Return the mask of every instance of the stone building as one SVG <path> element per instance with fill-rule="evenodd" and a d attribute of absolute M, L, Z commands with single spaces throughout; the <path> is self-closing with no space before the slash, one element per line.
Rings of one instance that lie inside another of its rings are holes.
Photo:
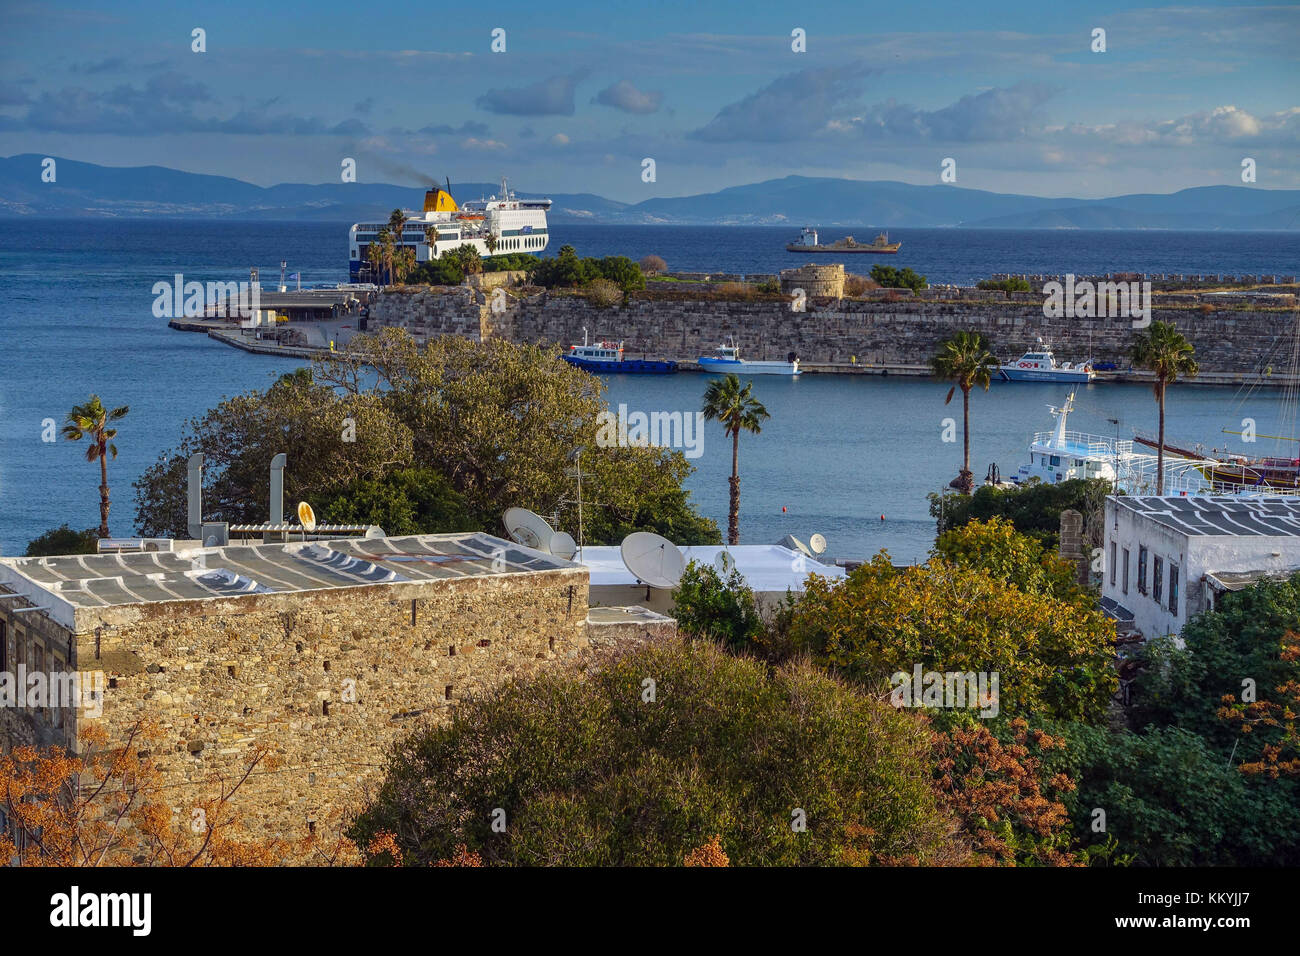
<path fill-rule="evenodd" d="M 795 269 L 782 270 L 779 275 L 782 292 L 788 294 L 801 287 L 808 297 L 827 297 L 840 300 L 843 296 L 845 280 L 845 269 L 842 263 L 822 265 L 809 263 Z"/>
<path fill-rule="evenodd" d="M 76 747 L 80 728 L 97 722 L 118 742 L 141 717 L 160 725 L 167 742 L 152 752 L 182 820 L 196 801 L 212 796 L 214 774 L 237 779 L 255 748 L 267 747 L 276 755 L 276 769 L 255 771 L 234 798 L 241 820 L 258 834 L 300 839 L 315 821 L 359 801 L 362 785 L 381 774 L 386 746 L 422 719 L 443 719 L 457 701 L 581 652 L 588 646 L 588 571 L 580 566 L 482 533 L 207 547 L 151 553 L 0 559 L 0 672 L 74 674 L 83 679 L 81 695 L 71 706 L 0 707 L 0 743 Z M 619 613 L 598 622 L 597 643 L 666 632 L 673 622 L 654 614 Z"/>

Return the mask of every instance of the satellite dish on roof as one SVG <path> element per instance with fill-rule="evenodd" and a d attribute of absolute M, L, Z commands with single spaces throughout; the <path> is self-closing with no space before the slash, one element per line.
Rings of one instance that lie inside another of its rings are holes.
<path fill-rule="evenodd" d="M 554 529 L 540 516 L 526 509 L 513 507 L 506 510 L 502 520 L 507 533 L 516 543 L 541 551 L 546 552 L 555 533 Z"/>
<path fill-rule="evenodd" d="M 676 545 L 659 535 L 651 532 L 634 532 L 625 538 L 620 547 L 622 559 L 630 572 L 641 582 L 650 587 L 661 588 L 672 588 L 679 582 L 686 565 L 685 557 Z"/>
<path fill-rule="evenodd" d="M 316 519 L 313 508 L 306 502 L 299 502 L 297 509 L 297 516 L 302 527 L 305 532 L 313 532 L 316 528 Z"/>
<path fill-rule="evenodd" d="M 825 552 L 827 547 L 827 543 L 825 537 L 819 533 L 814 533 L 809 539 L 808 545 L 814 554 L 819 556 Z"/>
<path fill-rule="evenodd" d="M 564 531 L 554 532 L 549 541 L 548 547 L 549 553 L 567 560 L 573 559 L 577 552 L 577 546 L 573 537 Z"/>
<path fill-rule="evenodd" d="M 729 575 L 736 566 L 735 558 L 725 549 L 718 552 L 713 561 L 714 568 L 723 575 Z"/>
<path fill-rule="evenodd" d="M 812 553 L 809 548 L 792 535 L 788 534 L 778 542 L 778 545 L 798 552 L 806 556 L 811 557 Z"/>

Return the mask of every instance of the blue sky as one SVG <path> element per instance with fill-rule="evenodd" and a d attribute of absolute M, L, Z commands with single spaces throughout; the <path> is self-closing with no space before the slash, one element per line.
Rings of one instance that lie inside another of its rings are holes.
<path fill-rule="evenodd" d="M 597 193 L 625 201 L 697 193 L 793 174 L 937 183 L 943 158 L 956 159 L 957 185 L 1003 192 L 1089 197 L 1239 183 L 1242 158 L 1256 159 L 1259 188 L 1300 187 L 1300 6 L 1228 3 L 1187 6 L 1030 2 L 787 3 L 581 2 L 455 4 L 83 2 L 67 4 L 1 0 L 5 27 L 0 36 L 0 154 L 40 153 L 115 165 L 157 164 L 261 183 L 338 181 L 341 159 L 355 157 L 360 181 L 418 184 L 421 177 L 488 182 L 505 173 L 520 190 Z M 206 53 L 191 51 L 191 30 L 206 30 Z M 791 50 L 793 29 L 806 30 L 806 53 Z M 1090 50 L 1095 28 L 1106 30 L 1106 53 Z M 490 51 L 496 28 L 505 30 L 505 53 Z M 656 162 L 656 181 L 641 180 L 645 157 Z"/>

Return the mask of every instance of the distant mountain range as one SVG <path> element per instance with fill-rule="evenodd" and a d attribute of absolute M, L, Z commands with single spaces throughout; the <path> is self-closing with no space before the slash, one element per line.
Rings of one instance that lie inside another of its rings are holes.
<path fill-rule="evenodd" d="M 648 199 L 631 205 L 590 194 L 545 194 L 520 191 L 521 198 L 548 195 L 554 202 L 550 218 L 559 223 L 726 225 L 816 225 L 820 227 L 869 224 L 884 227 L 942 227 L 1102 229 L 1300 230 L 1300 191 L 1243 186 L 1212 186 L 1186 189 L 1170 194 L 1134 194 L 1094 200 L 1037 197 L 996 193 L 945 185 L 920 186 L 897 182 L 790 176 L 688 197 Z M 26 154 L 0 160 L 0 217 L 190 217 L 241 220 L 307 220 L 349 223 L 384 216 L 395 207 L 421 208 L 424 187 L 360 183 L 290 184 L 262 187 L 231 178 L 185 172 L 162 167 L 108 167 L 57 157 L 57 182 L 41 182 L 42 155 Z M 450 188 L 458 199 L 474 199 L 495 193 L 499 187 L 489 183 L 457 183 Z"/>

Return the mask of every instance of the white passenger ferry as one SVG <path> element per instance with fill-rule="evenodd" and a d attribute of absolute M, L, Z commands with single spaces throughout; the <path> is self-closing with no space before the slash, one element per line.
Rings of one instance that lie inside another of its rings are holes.
<path fill-rule="evenodd" d="M 417 263 L 426 262 L 465 245 L 473 246 L 483 258 L 495 254 L 519 253 L 540 254 L 549 243 L 547 212 L 552 204 L 551 199 L 519 199 L 503 179 L 500 194 L 458 205 L 447 189 L 434 188 L 427 191 L 422 215 L 411 217 L 403 226 L 401 245 L 415 249 Z M 375 281 L 366 251 L 382 229 L 390 228 L 387 221 L 353 224 L 349 233 L 349 271 L 352 281 Z"/>

